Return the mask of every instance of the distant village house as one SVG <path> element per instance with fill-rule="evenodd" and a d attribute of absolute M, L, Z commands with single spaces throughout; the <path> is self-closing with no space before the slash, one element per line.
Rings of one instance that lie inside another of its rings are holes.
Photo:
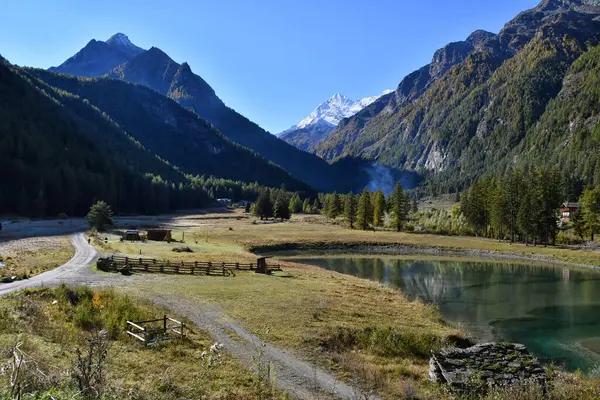
<path fill-rule="evenodd" d="M 560 209 L 560 219 L 562 223 L 569 223 L 572 219 L 574 214 L 579 211 L 580 207 L 580 204 L 575 202 L 567 202 L 563 203 Z"/>
<path fill-rule="evenodd" d="M 231 206 L 232 204 L 232 200 L 227 198 L 221 198 L 217 199 L 217 202 L 224 206 Z"/>

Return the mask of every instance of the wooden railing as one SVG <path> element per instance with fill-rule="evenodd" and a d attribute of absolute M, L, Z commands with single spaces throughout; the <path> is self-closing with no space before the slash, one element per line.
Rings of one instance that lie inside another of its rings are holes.
<path fill-rule="evenodd" d="M 127 321 L 127 326 L 126 333 L 138 340 L 146 344 L 149 344 L 171 339 L 174 335 L 181 338 L 185 337 L 184 329 L 185 325 L 184 323 L 171 318 L 164 314 L 164 317 L 160 319 L 133 322 L 131 321 Z"/>
<path fill-rule="evenodd" d="M 232 270 L 256 270 L 258 263 L 241 263 L 223 262 L 219 263 L 198 261 L 189 262 L 183 261 L 163 261 L 147 258 L 135 258 L 115 255 L 107 258 L 100 258 L 97 263 L 99 269 L 105 271 L 112 271 L 125 273 L 136 272 L 175 274 L 204 275 L 213 275 L 228 276 L 235 275 Z M 266 266 L 268 273 L 275 271 L 281 271 L 280 264 L 270 264 Z"/>

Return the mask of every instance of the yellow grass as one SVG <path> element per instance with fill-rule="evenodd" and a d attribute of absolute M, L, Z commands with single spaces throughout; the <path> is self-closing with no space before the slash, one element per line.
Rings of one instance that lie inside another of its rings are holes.
<path fill-rule="evenodd" d="M 0 242 L 0 258 L 6 264 L 5 268 L 0 269 L 0 276 L 15 276 L 20 278 L 27 276 L 31 277 L 47 270 L 52 269 L 65 263 L 74 255 L 74 250 L 69 236 L 52 236 L 48 237 L 41 237 L 13 240 L 4 242 Z"/>
<path fill-rule="evenodd" d="M 420 394 L 442 396 L 427 380 L 427 357 L 420 355 L 391 356 L 367 349 L 345 348 L 339 351 L 328 351 L 322 346 L 338 328 L 357 331 L 365 328 L 396 329 L 400 332 L 410 332 L 418 338 L 432 335 L 443 341 L 462 332 L 445 324 L 433 307 L 407 300 L 401 293 L 372 282 L 286 261 L 283 266 L 285 272 L 270 277 L 244 272 L 235 277 L 172 277 L 153 282 L 146 281 L 133 288 L 142 294 L 167 293 L 182 296 L 200 307 L 217 305 L 229 317 L 264 339 L 295 350 L 344 376 L 356 377 L 367 387 L 376 389 L 386 397 L 402 396 L 416 387 Z M 454 250 L 478 249 L 524 256 L 540 256 L 563 261 L 600 265 L 600 253 L 557 248 L 529 247 L 479 238 L 438 236 L 379 231 L 375 232 L 355 231 L 329 222 L 322 216 L 296 216 L 286 223 L 264 222 L 240 213 L 235 217 L 220 218 L 218 213 L 193 216 L 193 221 L 198 225 L 185 228 L 185 243 L 121 243 L 117 236 L 108 236 L 108 243 L 97 244 L 105 254 L 117 253 L 143 256 L 169 260 L 248 262 L 257 259 L 251 250 L 259 248 L 281 248 L 291 244 L 324 249 L 329 245 L 382 244 L 395 244 L 418 247 L 436 247 Z M 171 249 L 188 245 L 195 253 L 175 253 Z M 174 228 L 174 239 L 181 240 L 184 231 Z M 178 218 L 173 227 L 182 227 L 182 218 Z"/>
<path fill-rule="evenodd" d="M 261 394 L 266 399 L 282 398 L 281 394 L 265 395 L 254 377 L 236 359 L 221 351 L 216 361 L 209 366 L 205 352 L 210 354 L 209 349 L 214 342 L 210 336 L 180 316 L 173 316 L 186 321 L 187 338 L 148 348 L 123 333 L 115 340 L 111 340 L 106 365 L 108 399 L 135 398 L 177 399 L 181 398 L 242 399 L 258 398 Z M 72 396 L 69 378 L 63 372 L 69 370 L 77 348 L 86 353 L 86 345 L 83 339 L 88 334 L 69 317 L 65 317 L 64 303 L 57 294 L 58 290 L 45 289 L 40 291 L 26 292 L 9 297 L 0 298 L 0 313 L 3 318 L 0 325 L 0 362 L 5 363 L 12 355 L 11 349 L 19 342 L 29 365 L 38 365 L 42 373 L 60 383 L 51 385 L 56 390 L 60 387 L 61 392 L 53 391 L 54 398 L 80 398 Z M 111 291 L 94 291 L 94 298 L 102 299 L 93 305 L 97 313 L 106 307 L 109 301 L 118 301 L 131 307 L 146 315 L 160 318 L 167 311 L 142 301 L 126 301 L 123 293 Z M 9 375 L 0 375 L 0 387 L 7 382 Z M 6 386 L 0 389 L 0 398 L 4 393 Z"/>

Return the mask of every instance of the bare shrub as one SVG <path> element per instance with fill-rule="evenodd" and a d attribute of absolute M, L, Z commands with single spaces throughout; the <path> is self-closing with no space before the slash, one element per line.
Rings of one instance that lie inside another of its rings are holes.
<path fill-rule="evenodd" d="M 106 337 L 106 331 L 101 331 L 96 333 L 92 333 L 86 340 L 86 350 L 85 354 L 78 348 L 76 351 L 76 357 L 72 363 L 71 376 L 81 395 L 87 399 L 97 399 L 101 397 L 105 389 L 106 383 L 105 371 L 104 371 L 106 359 L 108 354 L 109 343 Z"/>

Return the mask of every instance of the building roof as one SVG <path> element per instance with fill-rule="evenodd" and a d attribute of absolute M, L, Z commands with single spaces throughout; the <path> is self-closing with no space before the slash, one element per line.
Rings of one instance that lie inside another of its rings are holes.
<path fill-rule="evenodd" d="M 567 208 L 580 208 L 580 204 L 577 202 L 564 202 L 562 205 L 562 207 Z"/>

